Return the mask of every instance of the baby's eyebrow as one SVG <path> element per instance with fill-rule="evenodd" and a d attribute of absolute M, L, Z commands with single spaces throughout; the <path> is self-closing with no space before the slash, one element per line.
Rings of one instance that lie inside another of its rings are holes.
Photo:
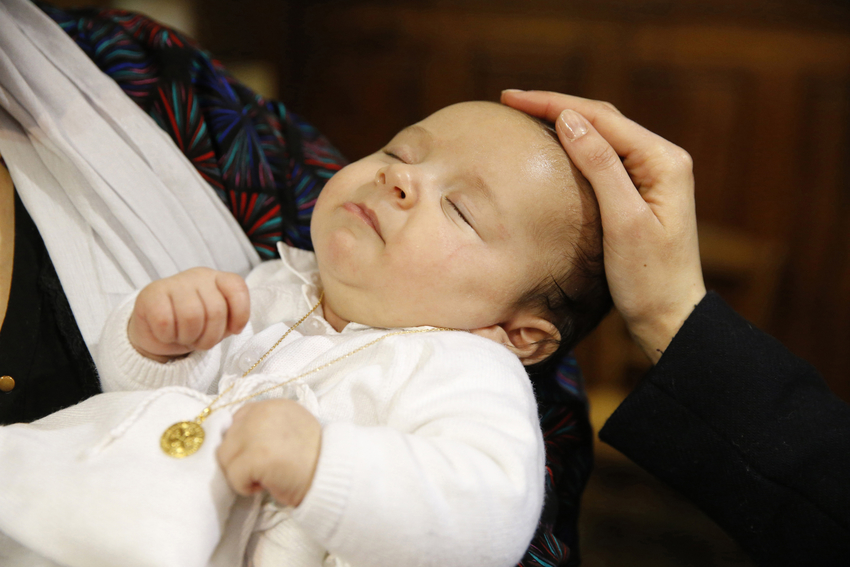
<path fill-rule="evenodd" d="M 413 124 L 403 129 L 398 135 L 411 135 L 418 139 L 417 142 L 423 145 L 429 146 L 433 141 L 433 134 L 425 128 L 417 124 Z"/>
<path fill-rule="evenodd" d="M 497 207 L 492 189 L 480 175 L 476 173 L 470 173 L 467 177 L 469 182 L 469 186 L 473 193 L 484 199 L 493 209 L 498 209 Z"/>

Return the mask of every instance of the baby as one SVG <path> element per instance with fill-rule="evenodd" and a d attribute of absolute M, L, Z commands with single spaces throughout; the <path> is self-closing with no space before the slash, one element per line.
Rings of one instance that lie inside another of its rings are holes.
<path fill-rule="evenodd" d="M 237 275 L 198 268 L 152 283 L 115 312 L 105 328 L 97 364 L 106 396 L 127 396 L 125 390 L 156 390 L 198 398 L 163 424 L 184 419 L 163 436 L 157 463 L 175 477 L 194 463 L 220 463 L 209 476 L 210 487 L 220 486 L 220 472 L 242 499 L 220 501 L 218 524 L 225 536 L 209 563 L 225 565 L 236 549 L 249 565 L 515 565 L 526 550 L 541 511 L 544 481 L 544 452 L 533 393 L 525 369 L 574 344 L 595 326 L 611 305 L 601 265 L 601 231 L 592 190 L 572 166 L 552 132 L 536 120 L 502 105 L 474 102 L 451 106 L 400 132 L 384 149 L 349 165 L 329 180 L 314 207 L 311 230 L 315 253 L 280 246 L 282 260 L 261 265 L 244 281 Z M 97 459 L 140 427 L 157 402 L 149 395 L 128 421 L 112 428 Z M 157 472 L 137 466 L 126 473 L 147 479 Z M 54 553 L 51 558 L 73 565 L 74 561 Z"/>

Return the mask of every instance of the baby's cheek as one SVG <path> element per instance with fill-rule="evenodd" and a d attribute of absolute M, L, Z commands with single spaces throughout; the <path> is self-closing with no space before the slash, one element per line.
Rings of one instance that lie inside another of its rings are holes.
<path fill-rule="evenodd" d="M 351 232 L 344 229 L 335 229 L 324 235 L 314 247 L 323 273 L 327 270 L 335 274 L 356 277 L 366 268 L 362 255 L 358 254 L 358 250 L 354 236 Z"/>

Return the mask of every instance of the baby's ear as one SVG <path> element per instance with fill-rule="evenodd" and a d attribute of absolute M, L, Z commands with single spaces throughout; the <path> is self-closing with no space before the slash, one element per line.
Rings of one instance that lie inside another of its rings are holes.
<path fill-rule="evenodd" d="M 549 356 L 557 349 L 560 339 L 560 334 L 557 328 L 549 321 L 541 317 L 528 314 L 517 314 L 507 322 L 487 327 L 471 330 L 471 333 L 490 339 L 504 346 L 518 356 L 523 365 L 531 365 L 541 361 Z"/>

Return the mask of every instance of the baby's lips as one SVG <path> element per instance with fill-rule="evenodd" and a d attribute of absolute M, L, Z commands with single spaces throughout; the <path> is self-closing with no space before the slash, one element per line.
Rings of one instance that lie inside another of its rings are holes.
<path fill-rule="evenodd" d="M 364 223 L 368 225 L 383 239 L 378 218 L 374 211 L 365 205 L 349 202 L 344 205 L 345 209 L 359 217 Z"/>

